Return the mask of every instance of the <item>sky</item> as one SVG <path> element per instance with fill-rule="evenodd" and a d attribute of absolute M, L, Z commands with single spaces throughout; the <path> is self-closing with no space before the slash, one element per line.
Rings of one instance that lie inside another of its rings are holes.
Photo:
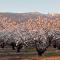
<path fill-rule="evenodd" d="M 0 12 L 10 12 L 19 13 L 32 12 L 42 12 L 42 13 L 55 12 L 60 13 L 60 0 L 0 0 Z"/>

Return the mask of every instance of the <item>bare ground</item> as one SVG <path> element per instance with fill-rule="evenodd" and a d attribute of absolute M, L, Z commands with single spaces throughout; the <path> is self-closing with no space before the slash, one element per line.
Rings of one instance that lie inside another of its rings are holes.
<path fill-rule="evenodd" d="M 49 47 L 48 51 L 45 52 L 45 55 L 41 56 L 38 56 L 36 51 L 34 49 L 33 51 L 31 50 L 29 49 L 24 52 L 23 50 L 19 53 L 17 53 L 15 49 L 13 52 L 13 50 L 9 48 L 7 49 L 1 49 L 0 47 L 0 60 L 60 60 L 60 50 L 51 49 L 51 51 Z M 46 54 L 48 55 L 52 55 L 51 52 L 55 53 L 55 57 L 53 53 L 53 56 L 46 56 Z M 57 56 L 56 53 L 59 53 Z M 48 53 L 49 51 L 49 54 L 46 53 Z M 30 52 L 28 51 L 30 50 Z"/>
<path fill-rule="evenodd" d="M 60 60 L 60 56 L 54 56 L 50 57 L 29 57 L 31 58 L 26 57 L 22 58 L 16 57 L 0 57 L 0 60 Z"/>

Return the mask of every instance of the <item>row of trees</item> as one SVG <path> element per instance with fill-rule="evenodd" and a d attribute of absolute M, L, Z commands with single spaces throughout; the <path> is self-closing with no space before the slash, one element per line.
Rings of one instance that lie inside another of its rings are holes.
<path fill-rule="evenodd" d="M 17 51 L 19 51 L 22 47 L 26 48 L 24 47 L 31 47 L 36 48 L 37 51 L 39 55 L 43 55 L 41 54 L 44 53 L 48 47 L 52 44 L 53 46 L 58 48 L 59 50 L 60 46 L 60 42 L 59 44 L 60 38 L 59 39 L 60 35 L 60 33 L 59 35 L 60 31 L 54 28 L 54 29 L 49 28 L 46 26 L 44 26 L 44 21 L 39 18 L 40 19 L 34 20 L 36 21 L 31 20 L 31 19 L 26 22 L 21 23 L 23 22 L 18 23 L 20 24 L 16 23 L 16 25 L 14 21 L 13 22 L 9 22 L 9 23 L 5 20 L 7 19 L 4 19 L 0 21 L 1 23 L 1 25 L 0 25 L 2 29 L 1 31 L 0 29 L 0 44 L 3 48 L 5 45 L 11 45 L 12 44 L 13 45 L 13 49 L 16 49 L 14 47 L 18 46 L 17 47 Z"/>

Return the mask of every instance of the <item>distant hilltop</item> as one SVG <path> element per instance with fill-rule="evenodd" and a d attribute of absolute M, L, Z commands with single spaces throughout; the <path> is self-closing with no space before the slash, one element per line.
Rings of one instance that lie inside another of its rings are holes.
<path fill-rule="evenodd" d="M 15 20 L 16 22 L 21 21 L 28 21 L 26 20 L 30 19 L 34 20 L 39 17 L 44 18 L 46 18 L 48 20 L 55 19 L 60 17 L 60 14 L 58 13 L 51 13 L 45 14 L 38 12 L 34 12 L 22 13 L 14 13 L 4 12 L 0 12 L 0 17 L 4 18 L 5 17 L 6 17 L 8 21 L 10 19 L 11 20 Z"/>

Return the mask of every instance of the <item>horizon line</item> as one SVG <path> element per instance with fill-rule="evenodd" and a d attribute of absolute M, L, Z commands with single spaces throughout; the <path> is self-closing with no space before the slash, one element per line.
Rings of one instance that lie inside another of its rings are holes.
<path fill-rule="evenodd" d="M 17 11 L 19 12 L 13 11 L 0 11 L 0 13 L 37 13 L 48 14 L 54 14 L 52 13 L 56 14 L 60 14 L 60 12 L 50 12 L 49 10 L 49 12 L 37 11 L 33 11 L 21 12 Z"/>

